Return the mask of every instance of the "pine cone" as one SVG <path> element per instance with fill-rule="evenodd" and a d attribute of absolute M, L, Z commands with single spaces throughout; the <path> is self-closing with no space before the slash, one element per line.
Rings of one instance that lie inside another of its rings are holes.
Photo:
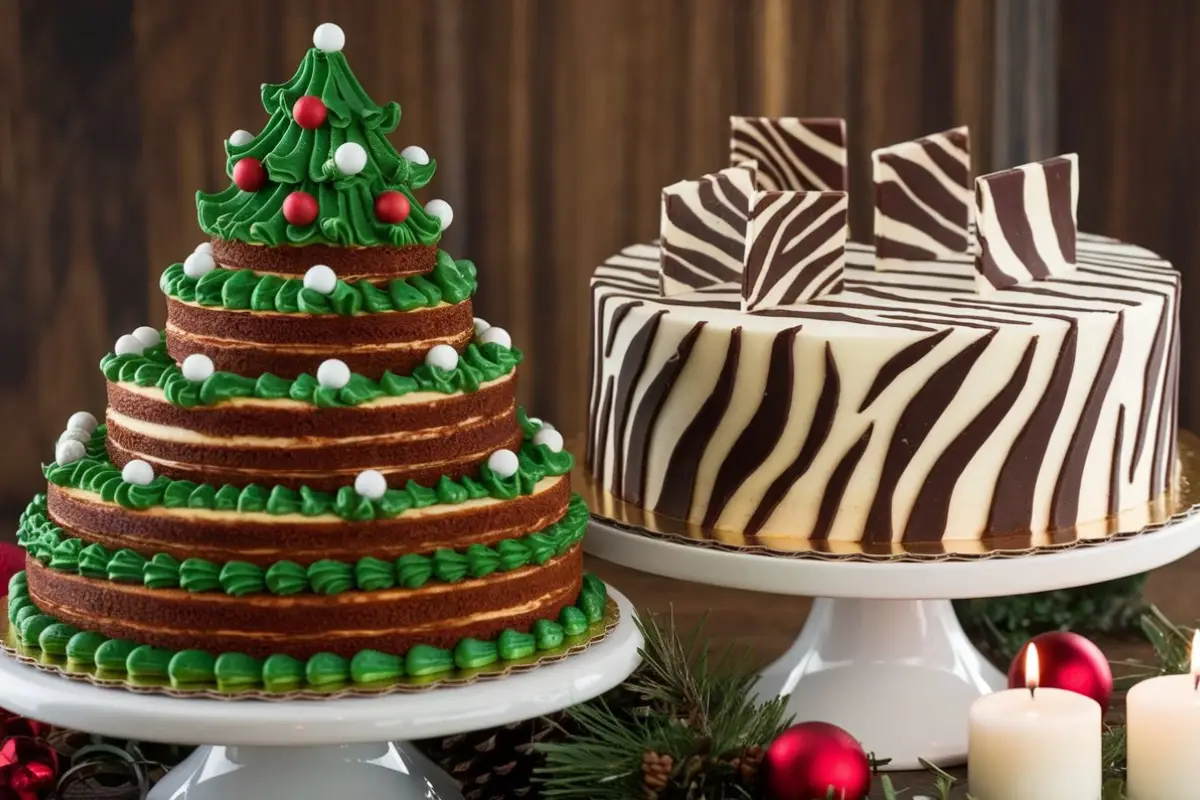
<path fill-rule="evenodd" d="M 745 785 L 752 785 L 756 782 L 759 770 L 765 755 L 765 749 L 759 746 L 750 746 L 742 754 L 731 761 L 731 765 L 738 774 Z"/>
<path fill-rule="evenodd" d="M 674 759 L 669 755 L 649 751 L 644 754 L 642 764 L 643 786 L 647 800 L 656 800 L 661 792 L 665 790 L 669 784 L 674 765 Z"/>
<path fill-rule="evenodd" d="M 538 788 L 534 782 L 534 769 L 542 764 L 541 756 L 534 749 L 535 744 L 559 737 L 565 718 L 556 716 L 525 721 L 488 730 L 418 742 L 417 747 L 462 786 L 464 800 L 535 800 Z"/>

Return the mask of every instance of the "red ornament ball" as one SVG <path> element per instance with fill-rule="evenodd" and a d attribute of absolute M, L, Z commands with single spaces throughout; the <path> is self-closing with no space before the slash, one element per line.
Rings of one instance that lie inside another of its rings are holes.
<path fill-rule="evenodd" d="M 259 160 L 251 157 L 241 158 L 233 167 L 233 181 L 242 191 L 255 192 L 265 184 L 267 176 L 265 169 Z"/>
<path fill-rule="evenodd" d="M 314 196 L 304 191 L 293 191 L 285 198 L 282 208 L 283 216 L 289 224 L 296 226 L 305 226 L 316 220 L 319 210 L 318 202 Z"/>
<path fill-rule="evenodd" d="M 393 224 L 403 222 L 408 216 L 411 209 L 409 200 L 403 193 L 393 190 L 388 190 L 379 194 L 375 199 L 374 208 L 376 216 L 381 222 Z"/>
<path fill-rule="evenodd" d="M 1072 691 L 1090 697 L 1100 705 L 1103 713 L 1107 712 L 1113 691 L 1113 677 L 1108 660 L 1095 644 L 1083 636 L 1068 632 L 1048 632 L 1035 637 L 1023 647 L 1011 664 L 1008 675 L 1009 688 L 1023 688 L 1027 686 L 1025 671 L 1026 652 L 1031 643 L 1036 646 L 1039 665 L 1038 686 Z"/>
<path fill-rule="evenodd" d="M 871 769 L 868 757 L 857 740 L 844 730 L 832 724 L 820 722 L 805 722 L 789 728 L 771 743 L 767 750 L 762 765 L 763 787 L 767 800 L 826 800 L 832 787 L 834 800 L 862 800 L 868 796 L 871 779 Z"/>
<path fill-rule="evenodd" d="M 293 118 L 300 127 L 307 129 L 315 129 L 324 124 L 327 118 L 327 107 L 319 97 L 308 95 L 298 98 L 293 107 Z"/>

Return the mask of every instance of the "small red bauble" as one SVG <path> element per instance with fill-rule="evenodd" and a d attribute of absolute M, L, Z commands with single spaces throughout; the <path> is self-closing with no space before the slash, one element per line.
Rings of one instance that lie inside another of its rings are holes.
<path fill-rule="evenodd" d="M 379 194 L 375 200 L 374 207 L 376 216 L 381 222 L 393 224 L 403 222 L 408 216 L 411 209 L 409 200 L 403 193 L 393 190 L 388 190 Z"/>
<path fill-rule="evenodd" d="M 233 180 L 240 190 L 248 192 L 255 192 L 265 184 L 267 178 L 265 169 L 259 160 L 251 157 L 241 158 L 233 167 Z"/>
<path fill-rule="evenodd" d="M 316 220 L 319 212 L 318 202 L 314 196 L 304 191 L 293 191 L 285 198 L 282 207 L 283 216 L 289 224 L 296 226 L 305 226 Z"/>
<path fill-rule="evenodd" d="M 790 727 L 768 746 L 762 765 L 763 787 L 767 800 L 826 800 L 832 787 L 834 800 L 863 800 L 870 790 L 871 769 L 868 757 L 857 740 L 844 730 L 832 724 L 820 722 L 806 722 Z"/>
<path fill-rule="evenodd" d="M 1038 686 L 1072 691 L 1090 697 L 1100 705 L 1103 713 L 1107 713 L 1113 690 L 1113 678 L 1108 660 L 1094 643 L 1082 636 L 1068 632 L 1048 632 L 1035 637 L 1021 649 L 1011 664 L 1008 675 L 1009 688 L 1025 688 L 1027 684 L 1025 672 L 1026 651 L 1030 644 L 1036 645 L 1039 665 Z"/>
<path fill-rule="evenodd" d="M 319 97 L 308 95 L 298 98 L 293 107 L 293 117 L 297 124 L 306 129 L 316 129 L 325 123 L 327 116 L 327 107 Z"/>

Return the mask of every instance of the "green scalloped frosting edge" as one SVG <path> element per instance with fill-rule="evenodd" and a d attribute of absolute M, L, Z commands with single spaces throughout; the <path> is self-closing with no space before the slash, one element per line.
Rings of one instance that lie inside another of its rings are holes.
<path fill-rule="evenodd" d="M 521 407 L 516 413 L 526 441 L 518 453 L 518 472 L 504 479 L 484 464 L 475 478 L 452 479 L 444 475 L 432 489 L 410 481 L 402 488 L 389 488 L 378 501 L 362 497 L 350 486 L 343 486 L 335 493 L 321 492 L 302 487 L 296 490 L 281 486 L 265 487 L 254 483 L 241 488 L 228 484 L 219 487 L 158 476 L 148 485 L 129 484 L 109 460 L 105 448 L 106 425 L 99 425 L 86 446 L 87 457 L 65 465 L 51 463 L 43 468 L 46 479 L 53 485 L 98 494 L 104 502 L 115 503 L 133 511 L 152 507 L 201 509 L 278 515 L 294 513 L 312 517 L 331 513 L 349 522 L 393 518 L 409 510 L 439 504 L 455 505 L 474 499 L 510 500 L 530 494 L 543 478 L 563 476 L 572 470 L 575 461 L 566 449 L 554 453 L 545 445 L 533 445 L 531 439 L 540 426 L 530 421 Z"/>
<path fill-rule="evenodd" d="M 281 653 L 260 659 L 238 652 L 215 654 L 200 650 L 175 651 L 106 637 L 102 634 L 82 630 L 42 613 L 28 595 L 26 572 L 19 572 L 9 581 L 8 618 L 24 648 L 38 648 L 48 655 L 64 657 L 80 666 L 95 667 L 107 677 L 127 676 L 139 680 L 167 680 L 177 688 L 215 683 L 221 691 L 263 688 L 267 691 L 293 691 L 307 686 L 324 688 L 341 684 L 375 684 L 405 677 L 420 678 L 443 676 L 457 669 L 472 670 L 521 659 L 562 647 L 568 637 L 581 636 L 604 618 L 607 586 L 593 575 L 585 573 L 581 592 L 574 605 L 564 607 L 556 620 L 545 619 L 535 622 L 528 633 L 507 629 L 492 640 L 463 639 L 451 650 L 420 644 L 399 655 L 370 650 L 360 651 L 348 659 L 332 653 L 319 653 L 304 661 Z"/>
<path fill-rule="evenodd" d="M 164 271 L 160 279 L 160 287 L 164 294 L 177 300 L 206 307 L 297 314 L 350 316 L 375 313 L 404 312 L 437 306 L 442 303 L 457 304 L 473 296 L 477 289 L 476 269 L 471 261 L 454 259 L 439 249 L 435 268 L 428 274 L 396 279 L 380 285 L 367 281 L 350 282 L 338 280 L 333 292 L 327 295 L 305 287 L 302 279 L 257 273 L 244 269 L 217 268 L 196 279 L 184 274 L 183 263 L 173 264 Z"/>
<path fill-rule="evenodd" d="M 242 560 L 218 564 L 199 558 L 177 559 L 163 552 L 147 557 L 129 548 L 111 552 L 99 544 L 68 536 L 48 517 L 45 494 L 37 496 L 20 517 L 17 535 L 18 544 L 43 565 L 57 571 L 125 583 L 142 584 L 151 589 L 183 589 L 190 592 L 220 591 L 235 597 L 268 592 L 280 596 L 308 593 L 331 595 L 349 591 L 376 591 L 397 588 L 418 589 L 433 581 L 451 584 L 523 568 L 531 564 L 541 566 L 556 556 L 563 555 L 583 539 L 590 512 L 580 496 L 574 494 L 563 518 L 541 530 L 524 536 L 499 541 L 493 545 L 473 544 L 463 551 L 443 548 L 428 554 L 408 554 L 392 561 L 367 556 L 353 563 L 323 559 L 305 567 L 290 561 L 280 561 L 266 568 Z"/>
<path fill-rule="evenodd" d="M 295 379 L 285 379 L 266 373 L 255 379 L 219 370 L 203 381 L 189 381 L 161 343 L 138 354 L 106 354 L 99 363 L 105 378 L 114 383 L 131 383 L 143 388 L 156 387 L 162 390 L 168 403 L 181 407 L 210 406 L 235 398 L 251 398 L 265 400 L 292 400 L 322 407 L 358 406 L 383 397 L 400 397 L 414 392 L 427 391 L 450 395 L 459 392 L 474 392 L 483 384 L 510 374 L 523 359 L 523 353 L 518 348 L 506 348 L 496 343 L 472 343 L 461 353 L 454 369 L 448 371 L 425 364 L 418 365 L 409 376 L 399 376 L 387 371 L 377 381 L 355 373 L 342 389 L 323 388 L 313 375 L 304 374 Z"/>

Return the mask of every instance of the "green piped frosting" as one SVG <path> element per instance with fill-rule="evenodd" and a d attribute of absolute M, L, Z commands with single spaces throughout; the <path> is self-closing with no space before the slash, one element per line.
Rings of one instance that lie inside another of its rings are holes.
<path fill-rule="evenodd" d="M 437 306 L 441 303 L 456 304 L 474 295 L 477 289 L 475 274 L 466 260 L 456 260 L 443 251 L 438 251 L 436 266 L 428 275 L 393 279 L 386 284 L 378 285 L 365 281 L 338 281 L 334 292 L 328 296 L 304 287 L 302 279 L 281 277 L 244 270 L 217 268 L 196 279 L 184 274 L 183 263 L 172 264 L 162 274 L 159 285 L 164 294 L 175 299 L 208 307 L 278 313 L 351 316 L 366 313 L 404 312 Z"/>
<path fill-rule="evenodd" d="M 325 243 L 339 245 L 433 245 L 441 238 L 441 220 L 423 210 L 413 193 L 431 180 L 437 163 L 417 164 L 401 156 L 386 138 L 399 124 L 401 114 L 399 104 L 376 105 L 363 90 L 341 52 L 326 53 L 310 48 L 293 77 L 286 84 L 263 84 L 262 102 L 270 118 L 263 130 L 244 146 L 226 142 L 226 173 L 232 178 L 235 164 L 246 156 L 260 160 L 268 181 L 255 192 L 244 192 L 234 184 L 218 194 L 197 193 L 197 208 L 200 227 L 212 236 L 271 246 Z M 282 213 L 283 202 L 292 191 L 306 191 L 318 201 L 319 211 L 316 221 L 300 227 L 287 222 Z M 392 224 L 379 221 L 374 212 L 375 197 L 390 189 L 406 195 L 412 210 L 403 222 Z M 316 129 L 302 129 L 291 116 L 294 103 L 305 94 L 319 97 L 327 108 L 327 120 Z M 357 175 L 343 175 L 332 162 L 338 145 L 348 142 L 360 144 L 367 153 L 366 165 Z"/>
<path fill-rule="evenodd" d="M 216 666 L 216 657 L 210 653 L 199 650 L 186 650 L 177 652 L 170 660 L 167 669 L 168 678 L 173 686 L 204 683 L 210 683 L 215 680 Z"/>
<path fill-rule="evenodd" d="M 494 343 L 471 343 L 461 355 L 454 369 L 448 371 L 422 364 L 404 377 L 387 371 L 376 381 L 361 375 L 353 375 L 347 385 L 340 389 L 322 388 L 314 376 L 305 374 L 291 380 L 268 374 L 254 378 L 219 371 L 201 382 L 187 380 L 162 343 L 139 354 L 107 354 L 100 361 L 101 371 L 110 382 L 131 383 L 143 388 L 156 387 L 162 390 L 167 402 L 180 407 L 210 406 L 235 398 L 253 398 L 267 400 L 289 399 L 322 407 L 357 406 L 385 396 L 398 397 L 420 391 L 448 394 L 476 391 L 481 385 L 509 374 L 524 358 L 518 348 L 507 348 Z M 127 490 L 136 495 L 146 495 L 150 487 L 133 487 Z"/>

